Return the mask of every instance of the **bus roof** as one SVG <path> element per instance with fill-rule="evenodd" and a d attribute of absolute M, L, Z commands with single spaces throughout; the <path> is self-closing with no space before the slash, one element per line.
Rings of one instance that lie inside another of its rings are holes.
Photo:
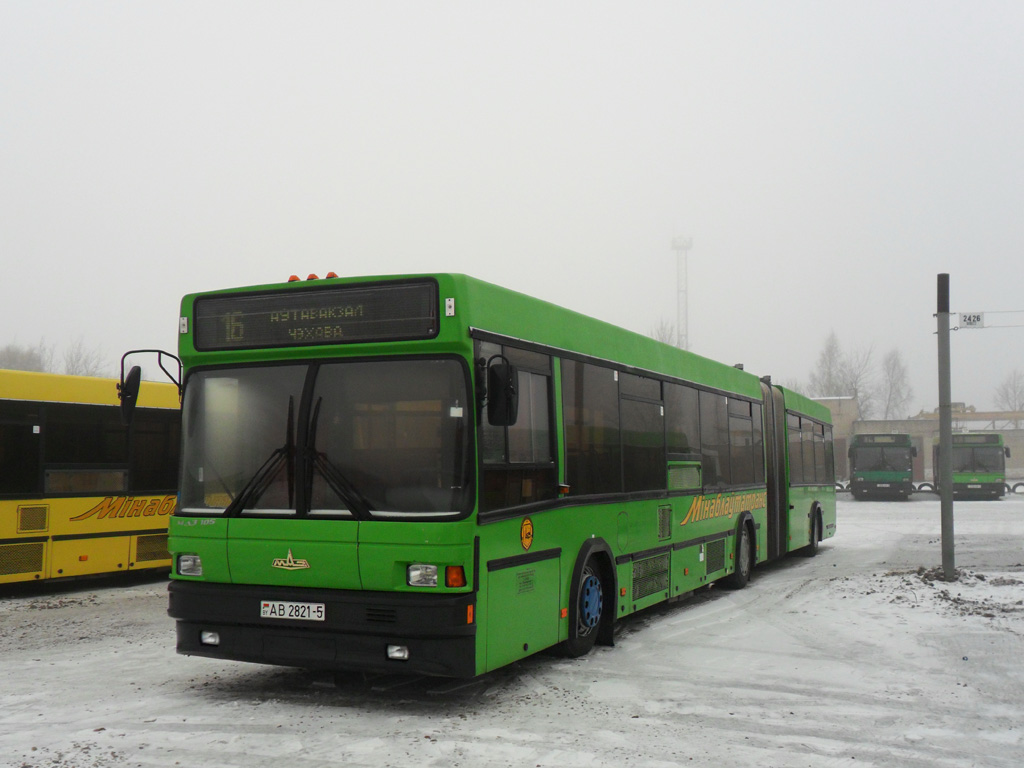
<path fill-rule="evenodd" d="M 116 379 L 13 370 L 0 370 L 0 400 L 77 403 L 103 405 L 119 405 Z M 140 391 L 138 407 L 179 408 L 178 388 L 171 383 L 155 382 L 143 382 Z"/>
<path fill-rule="evenodd" d="M 820 403 L 790 389 L 779 386 L 778 388 L 783 392 L 786 409 L 800 413 L 827 424 L 831 424 L 831 413 L 827 407 Z"/>

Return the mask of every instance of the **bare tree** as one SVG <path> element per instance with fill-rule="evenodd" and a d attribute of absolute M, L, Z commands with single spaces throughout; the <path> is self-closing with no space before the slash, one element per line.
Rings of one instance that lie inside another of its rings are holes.
<path fill-rule="evenodd" d="M 648 336 L 658 341 L 666 343 L 671 345 L 675 345 L 676 339 L 676 335 L 675 326 L 662 317 L 655 328 L 647 334 Z"/>
<path fill-rule="evenodd" d="M 99 376 L 104 374 L 106 361 L 102 351 L 99 347 L 86 348 L 83 336 L 80 336 L 69 345 L 64 354 L 64 372 L 70 375 Z"/>
<path fill-rule="evenodd" d="M 867 419 L 873 417 L 878 399 L 873 377 L 872 363 L 873 349 L 869 347 L 844 357 L 843 366 L 843 380 L 847 391 L 857 399 L 858 408 L 861 418 Z"/>
<path fill-rule="evenodd" d="M 901 354 L 898 350 L 892 349 L 884 358 L 882 364 L 882 379 L 880 397 L 881 402 L 882 418 L 887 419 L 898 419 L 907 417 L 906 409 L 912 397 L 912 389 L 909 383 L 908 371 Z"/>
<path fill-rule="evenodd" d="M 852 394 L 846 391 L 842 379 L 842 372 L 843 366 L 841 350 L 837 334 L 832 330 L 826 340 L 824 347 L 819 355 L 816 367 L 811 373 L 809 383 L 810 390 L 818 396 L 842 396 Z"/>
<path fill-rule="evenodd" d="M 872 364 L 872 348 L 848 354 L 843 353 L 835 331 L 830 331 L 815 368 L 810 375 L 809 387 L 816 397 L 855 397 L 858 402 L 858 409 L 862 418 L 870 418 L 875 408 L 877 397 L 873 381 Z"/>
<path fill-rule="evenodd" d="M 10 343 L 0 349 L 0 368 L 4 369 L 43 372 L 52 372 L 54 352 L 51 346 L 46 345 L 41 339 L 37 345 L 29 347 L 20 345 L 16 343 Z"/>
<path fill-rule="evenodd" d="M 1024 375 L 1019 369 L 1014 369 L 995 390 L 994 401 L 996 406 L 1006 411 L 1017 413 L 1024 412 Z M 1020 420 L 1014 418 L 1014 428 L 1019 429 Z"/>

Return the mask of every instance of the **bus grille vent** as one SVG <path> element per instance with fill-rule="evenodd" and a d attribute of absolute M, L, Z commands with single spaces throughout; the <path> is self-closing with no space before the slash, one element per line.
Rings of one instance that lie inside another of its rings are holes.
<path fill-rule="evenodd" d="M 374 623 L 394 623 L 398 620 L 395 608 L 377 607 L 366 607 L 366 621 Z"/>
<path fill-rule="evenodd" d="M 659 556 L 638 561 L 634 561 L 633 568 L 633 599 L 636 600 L 667 589 L 669 585 L 669 571 L 670 557 L 668 553 Z"/>
<path fill-rule="evenodd" d="M 13 544 L 0 546 L 0 576 L 36 572 L 42 571 L 43 566 L 44 542 L 25 544 Z"/>
<path fill-rule="evenodd" d="M 136 561 L 151 561 L 168 560 L 171 556 L 168 550 L 168 534 L 155 534 L 153 535 L 140 535 L 137 540 L 137 548 Z"/>
<path fill-rule="evenodd" d="M 706 565 L 708 574 L 721 570 L 725 567 L 725 539 L 718 539 L 718 540 L 708 543 L 706 549 Z"/>
<path fill-rule="evenodd" d="M 47 531 L 48 527 L 48 506 L 44 505 L 34 505 L 32 506 L 22 506 L 18 507 L 18 532 L 36 532 Z"/>
<path fill-rule="evenodd" d="M 671 538 L 671 515 L 672 509 L 668 506 L 658 508 L 658 536 L 659 540 L 665 540 Z"/>

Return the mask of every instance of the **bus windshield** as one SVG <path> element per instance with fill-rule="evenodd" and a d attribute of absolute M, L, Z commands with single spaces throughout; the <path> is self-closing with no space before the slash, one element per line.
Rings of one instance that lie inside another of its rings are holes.
<path fill-rule="evenodd" d="M 955 446 L 953 452 L 953 472 L 1000 472 L 1004 470 L 1004 452 L 1002 446 Z"/>
<path fill-rule="evenodd" d="M 183 407 L 183 447 L 180 511 L 185 514 L 266 515 L 312 517 L 400 518 L 447 517 L 469 513 L 472 502 L 471 428 L 464 366 L 454 358 L 299 364 L 201 370 L 189 377 Z"/>
<path fill-rule="evenodd" d="M 858 471 L 900 471 L 909 470 L 912 466 L 912 458 L 910 449 L 905 447 L 897 447 L 859 446 L 854 448 L 854 462 Z"/>

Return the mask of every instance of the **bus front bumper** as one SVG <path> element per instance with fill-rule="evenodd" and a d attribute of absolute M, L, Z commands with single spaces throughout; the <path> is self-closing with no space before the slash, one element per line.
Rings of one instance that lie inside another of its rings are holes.
<path fill-rule="evenodd" d="M 468 678 L 476 674 L 475 651 L 476 629 L 470 608 L 475 602 L 473 594 L 421 594 L 281 588 L 172 580 L 169 585 L 169 615 L 177 620 L 177 652 L 187 655 L 326 670 L 355 670 L 396 674 L 420 674 Z M 261 604 L 269 602 L 324 604 L 324 619 L 320 621 L 261 617 Z"/>

